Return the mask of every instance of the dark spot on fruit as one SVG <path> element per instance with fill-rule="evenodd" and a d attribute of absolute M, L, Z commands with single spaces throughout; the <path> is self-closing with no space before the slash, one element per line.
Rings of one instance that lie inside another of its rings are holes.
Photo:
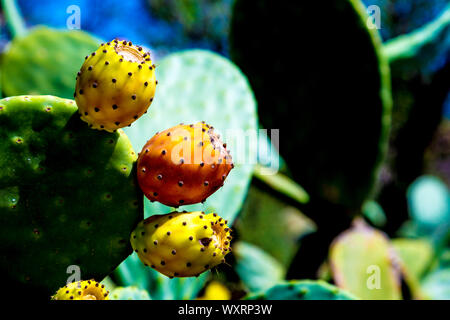
<path fill-rule="evenodd" d="M 158 176 L 157 174 L 157 179 L 160 180 L 162 180 L 162 176 L 160 173 Z"/>
<path fill-rule="evenodd" d="M 131 76 L 132 76 L 132 72 L 128 72 L 128 75 Z"/>
<path fill-rule="evenodd" d="M 131 98 L 134 100 L 136 100 L 136 95 L 132 95 Z"/>
<path fill-rule="evenodd" d="M 161 265 L 165 265 L 165 261 L 163 259 L 161 262 Z"/>
<path fill-rule="evenodd" d="M 117 80 L 114 78 L 112 80 L 113 83 L 116 83 Z"/>
<path fill-rule="evenodd" d="M 207 182 L 206 180 L 204 183 L 204 186 L 208 186 L 209 184 L 208 180 Z"/>
<path fill-rule="evenodd" d="M 88 69 L 90 71 L 94 68 L 91 66 L 89 66 Z"/>
<path fill-rule="evenodd" d="M 83 94 L 83 90 L 81 88 L 79 91 L 79 94 Z"/>
<path fill-rule="evenodd" d="M 143 84 L 146 86 L 148 86 L 148 82 L 147 81 Z"/>
<path fill-rule="evenodd" d="M 116 125 L 117 126 L 121 123 L 116 121 L 115 123 Z"/>
<path fill-rule="evenodd" d="M 159 195 L 157 194 L 159 193 L 155 192 L 154 191 L 153 196 L 157 197 Z"/>
<path fill-rule="evenodd" d="M 97 83 L 94 82 L 92 85 L 93 88 L 97 88 L 98 84 L 97 86 Z"/>
<path fill-rule="evenodd" d="M 192 264 L 189 262 L 187 262 L 186 266 L 189 267 L 191 267 Z"/>
<path fill-rule="evenodd" d="M 182 187 L 184 183 L 182 182 L 184 181 L 179 181 L 178 184 L 181 188 Z"/>
<path fill-rule="evenodd" d="M 193 240 L 193 236 L 190 236 L 189 239 L 191 242 Z"/>
<path fill-rule="evenodd" d="M 109 61 L 105 61 L 105 65 L 109 65 Z"/>
<path fill-rule="evenodd" d="M 112 104 L 112 109 L 115 110 L 119 107 L 115 104 L 113 106 Z"/>

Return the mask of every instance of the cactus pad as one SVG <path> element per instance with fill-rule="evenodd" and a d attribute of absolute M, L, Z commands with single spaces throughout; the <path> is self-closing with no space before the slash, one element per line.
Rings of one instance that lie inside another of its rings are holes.
<path fill-rule="evenodd" d="M 70 277 L 66 270 L 71 264 L 80 267 L 81 278 L 103 279 L 132 251 L 128 241 L 131 231 L 142 218 L 142 196 L 134 176 L 134 166 L 137 158 L 126 135 L 121 131 L 110 133 L 92 130 L 78 118 L 76 102 L 51 96 L 17 96 L 0 100 L 0 212 L 0 248 L 3 253 L 0 259 L 0 269 L 5 276 L 16 281 L 45 290 L 51 294 Z"/>
<path fill-rule="evenodd" d="M 136 229 L 132 232 L 130 241 L 135 251 L 143 263 L 169 277 L 185 277 L 196 276 L 225 261 L 224 256 L 231 251 L 230 246 L 231 239 L 230 230 L 227 226 L 227 222 L 216 214 L 205 214 L 201 212 L 181 213 L 173 212 L 165 215 L 154 215 L 139 223 Z"/>
<path fill-rule="evenodd" d="M 124 128 L 132 143 L 135 150 L 141 150 L 149 138 L 155 134 L 180 123 L 196 123 L 203 120 L 215 127 L 217 133 L 222 134 L 223 140 L 227 142 L 227 148 L 232 154 L 235 167 L 230 173 L 224 186 L 217 192 L 208 198 L 204 205 L 199 204 L 190 206 L 188 211 L 209 211 L 223 212 L 223 218 L 232 222 L 239 210 L 244 200 L 256 159 L 256 146 L 244 138 L 246 134 L 256 133 L 257 127 L 256 104 L 251 90 L 246 79 L 235 65 L 226 59 L 214 53 L 201 50 L 192 50 L 183 52 L 172 54 L 159 61 L 156 73 L 158 80 L 158 90 L 153 103 L 147 114 L 138 119 L 130 128 Z M 146 216 L 156 213 L 170 212 L 172 209 L 157 203 L 152 204 L 146 200 L 145 207 Z M 241 157 L 237 158 L 238 153 Z"/>
<path fill-rule="evenodd" d="M 262 125 L 266 128 L 280 128 L 280 154 L 285 159 L 294 179 L 306 189 L 312 200 L 317 199 L 343 205 L 348 208 L 358 210 L 365 199 L 371 195 L 379 166 L 387 147 L 387 137 L 390 124 L 391 95 L 390 90 L 389 66 L 380 52 L 380 40 L 376 29 L 368 29 L 366 24 L 368 17 L 360 0 L 331 0 L 325 4 L 321 1 L 287 1 L 283 2 L 259 1 L 257 6 L 249 1 L 239 0 L 235 2 L 231 31 L 231 57 L 248 77 L 258 102 L 258 111 Z M 299 50 L 292 49 L 295 42 L 300 46 Z"/>
<path fill-rule="evenodd" d="M 277 284 L 263 292 L 249 295 L 246 299 L 253 300 L 354 300 L 358 298 L 349 293 L 325 282 L 321 280 L 317 281 L 307 280 L 292 280 L 294 281 L 282 282 Z"/>
<path fill-rule="evenodd" d="M 362 219 L 358 218 L 353 222 L 353 227 L 339 235 L 333 242 L 330 248 L 329 259 L 334 281 L 338 287 L 345 289 L 363 299 L 375 300 L 380 299 L 396 300 L 402 298 L 400 278 L 400 261 L 395 252 L 389 240 L 385 234 L 367 225 Z"/>
<path fill-rule="evenodd" d="M 181 205 L 194 204 L 203 201 L 217 190 L 222 187 L 226 178 L 233 167 L 232 159 L 226 149 L 226 144 L 222 143 L 219 135 L 214 132 L 214 128 L 205 123 L 198 123 L 189 125 L 181 124 L 157 134 L 145 144 L 139 156 L 137 172 L 139 184 L 145 195 L 152 201 L 158 201 L 166 205 L 176 207 Z"/>
<path fill-rule="evenodd" d="M 150 300 L 150 298 L 149 293 L 145 290 L 140 289 L 136 287 L 131 286 L 129 287 L 118 287 L 111 291 L 111 292 L 109 296 L 111 300 Z"/>
<path fill-rule="evenodd" d="M 73 282 L 59 289 L 56 294 L 52 296 L 52 300 L 109 300 L 109 292 L 106 290 L 104 285 L 92 280 Z"/>
<path fill-rule="evenodd" d="M 3 92 L 7 96 L 42 94 L 58 96 L 64 98 L 73 98 L 76 74 L 83 62 L 85 56 L 98 48 L 98 41 L 87 33 L 78 30 L 64 31 L 56 30 L 45 27 L 36 27 L 30 31 L 27 36 L 14 39 L 2 57 L 1 62 L 2 76 L 1 80 Z"/>
<path fill-rule="evenodd" d="M 128 126 L 145 113 L 153 100 L 156 84 L 154 71 L 155 67 L 150 58 L 150 53 L 144 51 L 142 47 L 134 45 L 130 42 L 114 40 L 105 44 L 103 42 L 96 51 L 85 57 L 85 61 L 77 75 L 76 89 L 74 95 L 81 114 L 81 119 L 89 124 L 93 128 L 111 132 L 119 128 Z"/>

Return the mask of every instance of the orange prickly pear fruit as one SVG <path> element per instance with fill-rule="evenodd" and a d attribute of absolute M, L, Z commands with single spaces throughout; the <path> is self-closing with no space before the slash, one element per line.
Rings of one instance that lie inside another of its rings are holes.
<path fill-rule="evenodd" d="M 138 158 L 138 182 L 146 197 L 153 201 L 157 201 L 166 205 L 174 207 L 202 202 L 221 187 L 233 167 L 232 158 L 226 148 L 226 144 L 221 141 L 219 135 L 214 132 L 214 128 L 203 122 L 189 125 L 181 124 L 156 134 L 145 144 Z"/>

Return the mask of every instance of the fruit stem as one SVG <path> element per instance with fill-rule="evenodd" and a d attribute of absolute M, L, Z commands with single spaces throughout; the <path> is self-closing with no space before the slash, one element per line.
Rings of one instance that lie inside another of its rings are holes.
<path fill-rule="evenodd" d="M 2 0 L 2 6 L 4 14 L 5 14 L 6 22 L 10 31 L 12 38 L 24 36 L 27 32 L 26 26 L 16 2 L 16 0 Z"/>

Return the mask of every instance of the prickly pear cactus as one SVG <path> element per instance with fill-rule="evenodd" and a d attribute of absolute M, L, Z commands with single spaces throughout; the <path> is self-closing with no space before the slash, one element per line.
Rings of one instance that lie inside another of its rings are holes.
<path fill-rule="evenodd" d="M 80 111 L 81 119 L 89 124 L 94 129 L 105 130 L 111 132 L 117 129 L 130 125 L 146 112 L 152 101 L 155 93 L 156 81 L 154 72 L 155 66 L 150 58 L 150 53 L 145 51 L 141 46 L 133 45 L 131 41 L 122 41 L 114 40 L 106 43 L 102 43 L 96 51 L 87 56 L 78 74 L 74 96 Z"/>
<path fill-rule="evenodd" d="M 307 280 L 295 280 L 289 281 L 281 282 L 261 293 L 250 294 L 246 299 L 253 300 L 353 300 L 358 298 L 349 293 L 325 282 L 321 280 L 317 281 Z"/>
<path fill-rule="evenodd" d="M 366 224 L 363 220 L 359 218 L 353 222 L 353 227 L 345 231 L 334 240 L 330 248 L 329 255 L 329 261 L 334 281 L 338 287 L 345 289 L 363 299 L 375 300 L 379 299 L 386 300 L 397 300 L 402 298 L 400 275 L 400 261 L 386 235 Z"/>
<path fill-rule="evenodd" d="M 165 215 L 154 215 L 139 223 L 136 229 L 132 232 L 130 240 L 134 250 L 144 264 L 171 278 L 176 277 L 186 277 L 197 276 L 206 271 L 225 261 L 225 255 L 230 252 L 231 232 L 224 219 L 214 213 L 206 214 L 202 212 L 173 212 Z"/>
<path fill-rule="evenodd" d="M 231 31 L 231 57 L 248 77 L 258 102 L 258 111 L 262 125 L 266 128 L 279 128 L 281 133 L 279 149 L 294 177 L 308 192 L 312 199 L 323 199 L 357 210 L 372 191 L 378 168 L 387 147 L 387 136 L 390 122 L 391 97 L 388 65 L 380 51 L 380 40 L 376 30 L 367 28 L 367 15 L 360 0 L 331 0 L 325 5 L 320 1 L 297 1 L 285 2 L 259 1 L 257 6 L 248 1 L 239 0 L 235 3 Z M 295 43 L 299 44 L 299 50 L 292 50 Z"/>
<path fill-rule="evenodd" d="M 150 298 L 149 293 L 145 290 L 140 289 L 136 287 L 131 286 L 129 287 L 118 287 L 111 291 L 111 292 L 109 296 L 111 300 L 150 300 Z"/>
<path fill-rule="evenodd" d="M 134 165 L 137 158 L 126 135 L 120 130 L 114 134 L 89 129 L 87 125 L 78 118 L 76 102 L 51 96 L 17 96 L 0 100 L 0 182 L 0 246 L 1 250 L 0 269 L 4 277 L 53 293 L 68 279 L 67 268 L 72 265 L 78 266 L 82 278 L 104 279 L 131 251 L 129 240 L 130 233 L 142 218 L 142 196 L 134 177 Z"/>
<path fill-rule="evenodd" d="M 181 124 L 157 134 L 146 143 L 139 155 L 137 172 L 139 184 L 145 195 L 151 201 L 157 201 L 169 206 L 177 207 L 181 205 L 194 204 L 203 201 L 223 186 L 225 180 L 233 167 L 232 158 L 226 149 L 226 145 L 220 139 L 220 135 L 216 134 L 213 127 L 205 123 L 200 123 L 188 125 Z"/>
<path fill-rule="evenodd" d="M 64 286 L 57 291 L 56 294 L 51 297 L 52 300 L 109 300 L 109 291 L 106 290 L 104 285 L 99 283 L 94 280 L 87 280 L 85 281 L 73 282 Z"/>
<path fill-rule="evenodd" d="M 202 120 L 214 125 L 216 131 L 222 134 L 233 157 L 234 168 L 229 174 L 223 187 L 208 198 L 204 204 L 195 204 L 181 209 L 192 211 L 218 212 L 232 224 L 244 201 L 253 170 L 257 152 L 254 144 L 242 144 L 242 138 L 248 133 L 257 130 L 256 105 L 253 94 L 245 77 L 233 63 L 217 54 L 203 50 L 190 50 L 169 55 L 158 62 L 156 73 L 158 81 L 157 94 L 149 111 L 131 126 L 124 129 L 136 150 L 141 150 L 149 138 L 156 133 L 181 123 L 195 123 Z M 124 281 L 123 285 L 135 285 L 148 289 L 153 299 L 194 299 L 202 288 L 209 273 L 204 273 L 197 278 L 182 278 L 170 279 L 149 268 L 145 268 L 135 253 L 118 267 L 116 274 Z M 172 212 L 172 208 L 145 200 L 145 216 Z M 243 148 L 245 156 L 239 160 L 237 156 L 239 148 Z M 137 280 L 129 275 L 136 275 Z"/>
<path fill-rule="evenodd" d="M 82 64 L 86 55 L 96 50 L 99 42 L 87 33 L 79 30 L 62 31 L 40 26 L 33 29 L 25 37 L 18 37 L 13 40 L 1 59 L 0 69 L 2 69 L 1 80 L 3 92 L 7 96 L 12 96 L 28 94 L 32 95 L 40 94 L 53 95 L 65 98 L 72 98 L 75 84 L 75 79 L 77 72 Z"/>

